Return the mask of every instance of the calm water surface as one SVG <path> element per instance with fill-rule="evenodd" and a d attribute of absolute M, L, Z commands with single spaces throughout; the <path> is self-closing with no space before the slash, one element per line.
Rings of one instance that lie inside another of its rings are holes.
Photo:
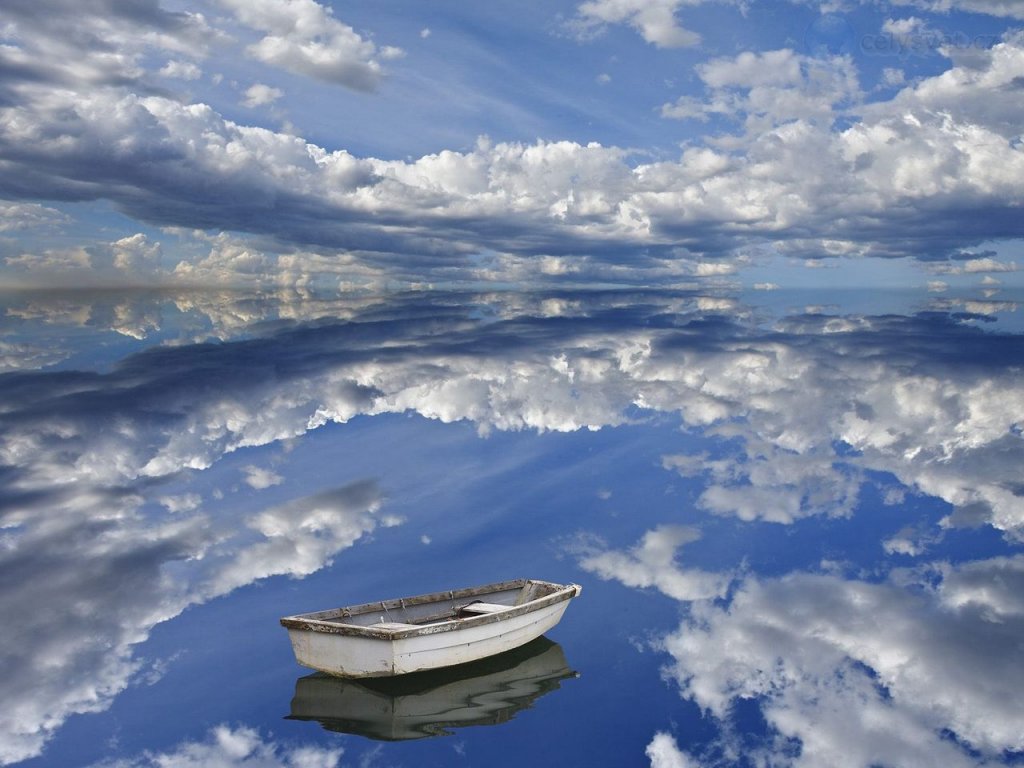
<path fill-rule="evenodd" d="M 1012 299 L 871 294 L 759 294 L 750 296 L 595 292 L 555 294 L 435 294 L 340 298 L 219 294 L 24 294 L 3 296 L 0 365 L 0 764 L 27 766 L 334 768 L 338 766 L 960 766 L 1024 762 L 1024 343 L 1020 309 Z M 517 577 L 579 582 L 584 590 L 546 640 L 480 665 L 410 680 L 366 685 L 317 677 L 296 665 L 279 616 Z"/>

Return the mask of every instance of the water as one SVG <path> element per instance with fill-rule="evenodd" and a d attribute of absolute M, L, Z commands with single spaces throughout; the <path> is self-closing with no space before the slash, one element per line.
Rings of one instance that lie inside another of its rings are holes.
<path fill-rule="evenodd" d="M 241 766 L 654 765 L 971 765 L 1021 762 L 1024 692 L 1023 387 L 1020 313 L 1013 298 L 955 299 L 881 293 L 706 295 L 683 292 L 579 292 L 558 294 L 416 294 L 381 297 L 128 293 L 7 295 L 0 343 L 0 650 L 0 764 L 30 766 Z M 296 665 L 279 616 L 518 577 L 580 583 L 584 592 L 542 643 L 478 666 L 405 682 L 362 685 L 318 678 Z"/>

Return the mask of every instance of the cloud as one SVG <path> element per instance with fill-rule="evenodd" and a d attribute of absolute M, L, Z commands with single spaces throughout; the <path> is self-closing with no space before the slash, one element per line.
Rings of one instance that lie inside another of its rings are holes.
<path fill-rule="evenodd" d="M 203 586 L 203 591 L 213 595 L 225 594 L 237 588 L 272 575 L 306 576 L 328 565 L 337 553 L 352 546 L 363 536 L 373 531 L 378 525 L 391 526 L 401 522 L 390 518 L 379 521 L 370 514 L 378 510 L 381 503 L 380 490 L 372 483 L 361 483 L 308 496 L 265 510 L 249 521 L 249 526 L 261 535 L 258 541 L 233 553 L 231 558 L 213 572 Z"/>
<path fill-rule="evenodd" d="M 195 499 L 156 498 L 168 513 L 145 506 L 145 488 L 104 488 L 84 481 L 53 493 L 17 494 L 17 484 L 7 486 L 1 509 L 9 540 L 0 555 L 0 574 L 9 585 L 0 595 L 2 613 L 23 617 L 0 628 L 0 665 L 7 671 L 0 687 L 6 704 L 0 718 L 0 763 L 7 764 L 39 755 L 51 737 L 71 714 L 102 711 L 148 667 L 136 650 L 155 625 L 174 618 L 190 605 L 200 604 L 246 584 L 275 575 L 303 576 L 325 566 L 339 553 L 376 528 L 381 492 L 372 482 L 362 482 L 298 499 L 240 520 L 211 519 L 196 509 Z"/>
<path fill-rule="evenodd" d="M 682 526 L 664 525 L 646 533 L 641 542 L 626 554 L 584 544 L 577 546 L 578 566 L 606 580 L 615 579 L 626 586 L 641 588 L 653 587 L 673 599 L 688 601 L 723 597 L 730 581 L 727 575 L 706 573 L 697 569 L 682 569 L 675 564 L 676 550 L 700 539 L 700 533 L 698 529 Z"/>
<path fill-rule="evenodd" d="M 917 557 L 923 554 L 934 544 L 940 540 L 941 536 L 923 527 L 905 526 L 892 536 L 882 542 L 883 550 L 889 554 L 900 554 Z"/>
<path fill-rule="evenodd" d="M 274 274 L 276 265 L 284 268 L 287 258 L 276 259 L 274 254 L 266 252 L 247 240 L 227 233 L 219 233 L 215 235 L 198 235 L 197 239 L 209 249 L 200 259 L 178 261 L 171 274 L 174 279 L 188 285 L 262 285 L 266 275 Z M 311 258 L 309 266 L 314 270 L 319 264 Z M 280 269 L 281 273 L 287 274 L 287 269 Z M 329 271 L 322 267 L 321 272 Z M 345 267 L 343 262 L 338 267 Z"/>
<path fill-rule="evenodd" d="M 184 742 L 171 751 L 160 753 L 147 753 L 120 760 L 106 761 L 92 768 L 205 768 L 336 768 L 344 751 L 340 748 L 328 748 L 309 746 L 284 746 L 262 735 L 255 729 L 243 726 L 233 727 L 221 725 L 212 729 L 206 741 Z"/>
<path fill-rule="evenodd" d="M 221 4 L 230 9 L 241 23 L 264 34 L 263 38 L 248 48 L 249 54 L 262 62 L 288 71 L 361 91 L 373 91 L 383 76 L 381 61 L 402 56 L 401 50 L 393 47 L 378 48 L 373 42 L 362 37 L 349 26 L 335 18 L 331 8 L 311 0 L 220 0 Z"/>
<path fill-rule="evenodd" d="M 5 19 L 19 31 L 16 37 L 0 48 L 0 60 L 5 72 L 4 84 L 0 84 L 0 93 L 15 103 L 26 91 L 47 83 L 64 88 L 122 87 L 127 85 L 148 88 L 144 54 L 152 50 L 188 58 L 203 57 L 217 34 L 200 13 L 167 11 L 153 1 L 128 4 L 89 0 L 78 3 L 74 14 L 68 14 L 66 6 L 58 0 L 40 0 L 36 2 L 13 2 L 5 4 Z M 164 75 L 174 77 L 189 76 L 196 65 L 184 59 L 176 59 L 166 65 Z"/>
<path fill-rule="evenodd" d="M 24 619 L 1 628 L 2 667 L 9 671 L 0 687 L 7 705 L 0 720 L 5 763 L 35 756 L 70 714 L 102 710 L 146 667 L 135 651 L 156 624 L 178 615 L 184 609 L 271 575 L 302 576 L 323 567 L 336 555 L 376 528 L 381 492 L 372 482 L 359 482 L 286 502 L 246 517 L 208 519 L 196 493 L 172 494 L 147 480 L 157 473 L 169 478 L 187 467 L 211 466 L 230 450 L 232 440 L 209 442 L 216 432 L 257 429 L 242 441 L 280 439 L 289 408 L 256 427 L 240 389 L 227 400 L 214 392 L 230 384 L 222 375 L 235 365 L 226 360 L 215 386 L 176 350 L 165 350 L 170 356 L 150 369 L 143 356 L 106 379 L 84 372 L 52 372 L 5 379 L 5 430 L 0 459 L 5 469 L 4 493 L 0 497 L 0 523 L 9 533 L 0 557 L 0 575 L 11 586 L 0 593 L 3 615 L 24 615 Z M 208 410 L 210 418 L 195 442 L 175 430 L 185 413 Z M 303 432 L 311 410 L 298 421 Z M 283 391 L 272 396 L 283 406 Z"/>
<path fill-rule="evenodd" d="M 457 312 L 450 334 L 463 340 L 457 356 L 446 343 L 426 344 L 401 317 L 422 310 L 397 304 L 390 324 L 364 326 L 359 305 L 297 307 L 287 311 L 316 317 L 340 310 L 349 325 L 325 324 L 309 332 L 286 328 L 251 341 L 196 348 L 191 359 L 180 349 L 153 350 L 104 375 L 78 374 L 28 380 L 29 373 L 8 378 L 2 393 L 9 410 L 0 416 L 0 457 L 22 467 L 20 482 L 30 489 L 57 487 L 77 478 L 112 485 L 170 476 L 186 467 L 209 467 L 228 451 L 289 439 L 331 422 L 344 422 L 360 414 L 413 412 L 446 422 L 469 420 L 483 433 L 493 430 L 571 431 L 623 424 L 634 406 L 671 415 L 702 431 L 720 455 L 714 459 L 666 450 L 664 468 L 704 479 L 697 505 L 715 514 L 787 524 L 814 515 L 841 517 L 853 515 L 870 472 L 891 472 L 907 487 L 946 500 L 954 510 L 947 523 L 986 522 L 1016 537 L 1024 528 L 1024 506 L 1015 492 L 1020 451 L 1016 434 L 1024 393 L 1011 372 L 1020 355 L 1013 337 L 935 314 L 914 318 L 794 314 L 768 330 L 747 324 L 737 303 L 693 295 L 671 309 L 681 325 L 670 328 L 645 323 L 643 312 L 624 318 L 593 298 L 567 299 L 517 303 L 507 296 L 487 298 L 502 320 L 483 329 Z M 228 338 L 245 330 L 253 319 L 251 306 L 233 308 L 228 297 L 192 295 L 194 311 L 205 309 L 220 326 L 210 335 Z M 152 313 L 117 308 L 117 327 L 143 336 Z M 134 425 L 130 430 L 94 435 L 90 413 Z M 973 302 L 973 312 L 1008 311 L 1012 304 Z M 376 328 L 368 342 L 355 329 Z M 388 356 L 378 354 L 381 338 L 387 339 Z M 59 313 L 88 312 L 57 304 Z M 279 360 L 268 377 L 267 360 Z"/>
<path fill-rule="evenodd" d="M 159 74 L 166 77 L 175 78 L 190 81 L 198 80 L 202 74 L 202 70 L 195 64 L 191 62 L 185 62 L 178 60 L 172 60 L 159 70 Z"/>
<path fill-rule="evenodd" d="M 864 469 L 892 472 L 906 485 L 949 501 L 957 511 L 975 510 L 975 521 L 985 520 L 1008 532 L 1019 532 L 1024 509 L 1011 491 L 1010 466 L 999 458 L 1004 446 L 1014 445 L 1015 403 L 1021 394 L 1010 381 L 1004 351 L 991 351 L 1000 364 L 981 373 L 976 360 L 955 374 L 951 368 L 941 373 L 926 362 L 925 351 L 903 346 L 883 372 L 867 363 L 876 333 L 889 324 L 881 319 L 820 317 L 795 318 L 781 326 L 806 341 L 808 332 L 817 335 L 814 355 L 806 356 L 788 343 L 777 348 L 770 344 L 726 353 L 724 349 L 708 354 L 697 345 L 659 341 L 656 353 L 637 357 L 635 377 L 692 383 L 691 387 L 644 391 L 638 402 L 660 410 L 677 407 L 688 425 L 706 424 L 705 434 L 720 435 L 725 457 L 719 461 L 677 463 L 675 456 L 666 458 L 666 467 L 701 473 L 711 481 L 697 503 L 712 512 L 785 522 L 811 514 L 848 515 L 855 510 Z M 912 372 L 897 373 L 899 358 L 913 359 Z M 902 321 L 900 334 L 908 342 L 918 334 Z M 966 338 L 955 359 L 972 359 Z M 853 452 L 837 456 L 835 445 L 847 445 Z M 840 357 L 832 356 L 833 343 L 844 348 Z M 948 522 L 968 521 L 957 513 Z M 839 366 L 830 371 L 829 358 Z"/>
<path fill-rule="evenodd" d="M 736 57 L 716 59 L 698 66 L 697 71 L 709 92 L 705 99 L 688 96 L 662 106 L 661 115 L 669 118 L 706 120 L 709 116 L 721 115 L 744 120 L 748 134 L 753 136 L 782 123 L 797 120 L 830 125 L 843 110 L 861 99 L 856 70 L 851 59 L 842 55 L 829 58 L 803 56 L 789 49 L 759 53 L 745 52 Z"/>
<path fill-rule="evenodd" d="M 0 340 L 0 372 L 33 370 L 43 368 L 61 361 L 71 354 L 69 350 L 57 348 L 51 345 L 36 344 L 21 342 L 11 342 Z"/>
<path fill-rule="evenodd" d="M 17 256 L 11 256 L 4 259 L 5 264 L 15 273 L 35 273 L 44 275 L 78 273 L 87 279 L 91 278 L 93 263 L 90 253 L 83 248 L 72 248 L 64 250 L 49 249 L 41 253 L 24 253 Z"/>
<path fill-rule="evenodd" d="M 1001 621 L 1005 619 L 1017 619 L 1024 614 L 1024 592 L 1019 591 L 1024 584 L 1024 560 L 1020 557 L 1000 557 L 987 560 L 972 562 L 955 567 L 947 566 L 943 568 L 943 578 L 940 592 L 942 603 L 949 608 L 957 610 L 974 610 L 980 612 L 990 621 Z"/>
<path fill-rule="evenodd" d="M 1024 10 L 1013 0 L 892 0 L 891 5 L 898 7 L 908 7 L 934 13 L 945 14 L 955 11 L 992 15 L 997 17 L 1024 18 Z M 856 4 L 865 5 L 874 5 L 877 0 L 833 0 L 823 3 L 818 0 L 793 0 L 821 7 L 822 13 L 834 13 L 851 10 Z"/>
<path fill-rule="evenodd" d="M 280 89 L 265 85 L 266 84 L 256 83 L 248 88 L 245 92 L 245 97 L 242 103 L 245 107 L 253 108 L 265 105 L 270 104 L 281 98 L 285 94 Z"/>
<path fill-rule="evenodd" d="M 881 26 L 882 36 L 877 40 L 866 37 L 867 44 L 877 49 L 880 44 L 884 46 L 883 50 L 904 55 L 926 53 L 940 48 L 943 37 L 941 32 L 933 28 L 925 21 L 917 17 L 909 17 L 900 19 L 886 19 Z"/>
<path fill-rule="evenodd" d="M 675 740 L 669 733 L 659 732 L 653 738 L 646 748 L 645 753 L 650 761 L 651 768 L 694 768 L 697 764 L 687 755 L 680 750 Z"/>
<path fill-rule="evenodd" d="M 172 513 L 187 512 L 198 509 L 202 502 L 202 498 L 197 494 L 191 493 L 175 496 L 165 496 L 158 499 L 159 503 Z"/>
<path fill-rule="evenodd" d="M 113 250 L 113 264 L 116 269 L 131 272 L 138 271 L 143 267 L 150 275 L 154 270 L 154 266 L 159 264 L 162 252 L 161 243 L 150 243 L 146 235 L 141 233 L 119 239 L 112 244 Z"/>
<path fill-rule="evenodd" d="M 976 253 L 965 251 L 952 254 L 949 262 L 936 262 L 928 265 L 929 271 L 936 274 L 945 275 L 953 275 L 1016 272 L 1018 268 L 1015 262 L 1006 263 L 998 260 L 994 252 Z"/>
<path fill-rule="evenodd" d="M 95 371 L 17 369 L 0 378 L 0 464 L 6 468 L 0 525 L 6 531 L 0 573 L 12 588 L 0 593 L 0 613 L 27 617 L 0 629 L 4 668 L 17 671 L 0 684 L 7 706 L 0 720 L 8 762 L 36 754 L 71 713 L 101 710 L 146 667 L 136 651 L 154 626 L 193 605 L 264 577 L 309 574 L 377 528 L 398 522 L 378 515 L 383 492 L 368 480 L 283 501 L 251 514 L 212 518 L 196 492 L 167 486 L 222 461 L 227 453 L 290 439 L 364 414 L 411 413 L 445 422 L 468 421 L 480 430 L 572 431 L 631 423 L 637 411 L 670 414 L 711 444 L 714 455 L 666 452 L 664 468 L 706 479 L 698 504 L 717 514 L 788 523 L 813 515 L 853 515 L 861 486 L 879 473 L 951 504 L 950 525 L 987 523 L 1017 538 L 1022 532 L 1020 414 L 1024 410 L 1019 337 L 930 312 L 912 318 L 791 314 L 768 325 L 738 304 L 691 294 L 568 294 L 402 297 L 264 304 L 216 293 L 166 299 L 179 313 L 191 312 L 182 337 Z M 870 600 L 848 621 L 897 621 L 901 611 L 932 631 L 952 612 L 954 625 L 977 613 L 992 642 L 996 618 L 1016 633 L 1021 563 L 1010 559 L 942 569 L 941 591 L 902 597 L 898 584 L 844 586 L 842 580 L 747 582 L 741 592 L 785 606 L 804 587 L 821 588 L 823 605 L 847 606 L 861 589 Z M 686 601 L 722 598 L 733 576 L 687 567 L 677 553 L 699 535 L 685 526 L 661 526 L 622 552 L 585 540 L 574 552 L 589 573 Z M 29 326 L 26 339 L 55 319 L 87 328 L 143 329 L 162 312 L 114 302 L 92 306 L 55 299 L 50 316 L 42 297 L 8 310 Z M 916 682 L 911 688 L 939 714 L 897 719 L 932 747 L 930 726 L 946 717 L 947 705 Z M 979 745 L 1008 740 L 1004 725 L 956 723 L 955 731 Z M 889 537 L 890 551 L 920 552 L 937 533 L 923 529 Z M 877 647 L 855 652 L 842 652 L 898 677 Z M 849 696 L 875 696 L 873 683 L 853 667 Z M 275 478 L 242 463 L 243 476 L 261 485 Z M 922 656 L 912 680 L 927 678 L 937 657 Z M 757 614 L 741 597 L 729 609 L 743 618 Z M 189 343 L 193 327 L 220 343 Z M 879 639 L 897 648 L 896 623 Z M 25 349 L 27 368 L 41 364 Z M 425 334 L 422 317 L 435 318 Z"/>
<path fill-rule="evenodd" d="M 935 12 L 947 13 L 952 10 L 958 10 L 1001 17 L 1024 19 L 1024 8 L 1012 0 L 894 0 L 894 5 L 901 6 L 910 6 Z"/>
<path fill-rule="evenodd" d="M 695 46 L 701 41 L 700 35 L 679 25 L 675 15 L 681 6 L 699 4 L 690 0 L 588 0 L 577 7 L 577 23 L 582 31 L 591 31 L 604 25 L 626 23 L 640 33 L 644 40 L 660 48 L 674 48 Z"/>
<path fill-rule="evenodd" d="M 708 483 L 696 502 L 700 508 L 717 515 L 735 516 L 744 521 L 760 520 L 789 524 L 801 518 L 816 515 L 846 517 L 853 514 L 859 498 L 859 490 L 864 480 L 861 472 L 851 465 L 840 462 L 832 449 L 809 444 L 786 446 L 747 432 L 737 453 L 715 460 L 690 456 L 663 456 L 663 467 L 675 470 L 686 476 L 704 475 Z"/>
<path fill-rule="evenodd" d="M 828 765 L 864 768 L 881 763 L 908 765 L 975 765 L 1024 747 L 1016 722 L 1021 700 L 1020 647 L 1015 639 L 1024 621 L 1020 600 L 1010 596 L 1012 588 L 988 594 L 981 585 L 999 586 L 1003 574 L 1019 582 L 1020 558 L 1001 559 L 944 567 L 937 587 L 927 587 L 928 576 L 918 583 L 848 581 L 840 577 L 797 573 L 771 580 L 746 579 L 727 607 L 705 603 L 693 606 L 691 617 L 664 642 L 675 663 L 671 671 L 683 694 L 722 722 L 729 722 L 731 705 L 739 699 L 756 700 L 771 731 L 765 743 L 751 752 L 778 765 Z M 786 740 L 797 740 L 800 749 L 783 749 Z M 980 752 L 978 760 L 965 747 Z"/>
<path fill-rule="evenodd" d="M 7 267 L 6 282 L 12 285 L 44 286 L 48 288 L 74 288 L 139 284 L 150 284 L 163 275 L 163 245 L 159 242 L 153 242 L 144 233 L 136 233 L 108 243 L 95 242 L 86 247 L 74 247 L 25 252 L 4 258 L 4 263 Z"/>
<path fill-rule="evenodd" d="M 737 270 L 736 265 L 729 263 L 714 263 L 702 262 L 697 264 L 696 263 L 694 275 L 701 277 L 714 277 L 735 274 Z"/>
<path fill-rule="evenodd" d="M 1022 236 L 1019 209 L 1024 157 L 1011 143 L 1024 116 L 1018 102 L 1002 95 L 1024 72 L 1024 38 L 1012 35 L 976 60 L 905 88 L 889 100 L 859 106 L 856 120 L 845 105 L 859 100 L 855 74 L 847 58 L 810 59 L 786 50 L 711 61 L 699 70 L 710 91 L 703 108 L 742 119 L 744 131 L 686 149 L 678 160 L 643 161 L 620 148 L 563 141 L 480 143 L 472 150 L 440 152 L 408 160 L 384 160 L 321 147 L 291 135 L 231 122 L 209 106 L 107 86 L 79 92 L 25 84 L 0 124 L 0 193 L 12 199 L 29 195 L 74 200 L 109 199 L 128 215 L 159 225 L 235 231 L 263 237 L 268 262 L 236 265 L 244 278 L 273 283 L 286 274 L 275 269 L 278 254 L 311 253 L 310 271 L 340 251 L 366 268 L 401 267 L 419 280 L 565 279 L 540 270 L 545 257 L 574 258 L 576 279 L 646 279 L 684 274 L 688 259 L 706 262 L 730 260 L 753 242 L 815 254 L 845 254 L 936 259 L 983 240 Z M 261 3 L 250 12 L 262 20 L 271 7 Z M 474 261 L 483 251 L 496 254 L 490 262 Z M 847 122 L 840 130 L 833 124 L 840 111 Z M 191 261 L 173 279 L 186 280 Z"/>
<path fill-rule="evenodd" d="M 906 75 L 904 71 L 896 68 L 885 68 L 883 71 L 883 81 L 886 86 L 898 86 L 903 85 L 906 81 Z"/>
<path fill-rule="evenodd" d="M 968 274 L 972 274 L 992 272 L 1013 272 L 1018 271 L 1016 263 L 1003 263 L 991 258 L 970 259 L 963 265 L 963 271 Z"/>
<path fill-rule="evenodd" d="M 68 221 L 66 216 L 55 209 L 44 206 L 37 203 L 17 203 L 0 200 L 0 233 L 14 232 L 51 226 Z"/>
<path fill-rule="evenodd" d="M 271 470 L 251 465 L 241 468 L 245 475 L 245 482 L 253 488 L 258 490 L 262 490 L 279 484 L 283 482 L 283 477 Z"/>
<path fill-rule="evenodd" d="M 994 300 L 944 298 L 931 301 L 933 308 L 938 311 L 947 312 L 962 310 L 976 316 L 982 317 L 996 315 L 1002 313 L 1010 313 L 1018 311 L 1020 306 L 1017 302 Z M 987 290 L 984 295 L 989 296 L 990 294 Z"/>

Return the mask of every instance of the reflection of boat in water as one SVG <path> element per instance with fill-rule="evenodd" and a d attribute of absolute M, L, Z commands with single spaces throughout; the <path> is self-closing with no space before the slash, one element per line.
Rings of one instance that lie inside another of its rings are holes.
<path fill-rule="evenodd" d="M 289 634 L 298 663 L 340 677 L 386 677 L 461 664 L 508 651 L 539 637 L 559 621 L 570 600 L 581 592 L 580 586 L 522 579 L 457 590 L 385 601 L 292 616 L 281 619 Z"/>
<path fill-rule="evenodd" d="M 355 680 L 338 678 L 319 673 L 298 679 L 289 719 L 316 720 L 327 730 L 356 734 L 379 740 L 404 740 L 451 734 L 447 729 L 475 725 L 493 725 L 508 721 L 520 710 L 530 707 L 539 697 L 558 688 L 561 680 L 577 675 L 568 668 L 561 646 L 542 636 L 517 649 L 479 661 L 453 667 L 397 677 Z"/>

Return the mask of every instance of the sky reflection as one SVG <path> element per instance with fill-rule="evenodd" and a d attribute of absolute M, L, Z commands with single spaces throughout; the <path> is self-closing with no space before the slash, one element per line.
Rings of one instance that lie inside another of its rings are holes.
<path fill-rule="evenodd" d="M 214 611 L 243 618 L 269 681 L 294 687 L 296 671 L 270 617 L 338 604 L 457 586 L 451 579 L 520 575 L 581 581 L 586 597 L 557 636 L 583 677 L 544 700 L 561 700 L 561 718 L 515 718 L 531 735 L 586 714 L 597 751 L 601 716 L 625 718 L 620 758 L 660 765 L 967 765 L 1006 761 L 1024 749 L 1020 736 L 1024 566 L 1024 492 L 1021 485 L 1024 348 L 1005 303 L 988 316 L 966 306 L 943 309 L 926 300 L 901 313 L 844 312 L 838 295 L 828 308 L 774 310 L 733 297 L 676 292 L 536 294 L 412 294 L 381 298 L 136 294 L 8 296 L 0 382 L 0 692 L 8 703 L 0 717 L 0 763 L 68 764 L 76 727 L 101 731 L 132 719 L 118 701 L 138 700 L 141 712 L 190 695 L 177 670 L 211 671 L 176 645 Z M 254 691 L 248 704 L 220 692 L 207 705 L 219 720 L 184 714 L 125 742 L 96 747 L 81 764 L 176 765 L 219 750 L 226 765 L 257 755 L 268 765 L 332 765 L 361 746 L 306 729 L 274 741 L 288 701 Z M 597 715 L 597 689 L 621 679 L 642 706 Z M 513 753 L 480 751 L 498 735 L 464 737 L 494 764 L 512 764 Z M 631 624 L 609 631 L 606 620 L 629 603 Z M 390 762 L 415 764 L 422 753 L 395 751 Z M 211 652 L 230 653 L 225 640 L 210 638 Z"/>

